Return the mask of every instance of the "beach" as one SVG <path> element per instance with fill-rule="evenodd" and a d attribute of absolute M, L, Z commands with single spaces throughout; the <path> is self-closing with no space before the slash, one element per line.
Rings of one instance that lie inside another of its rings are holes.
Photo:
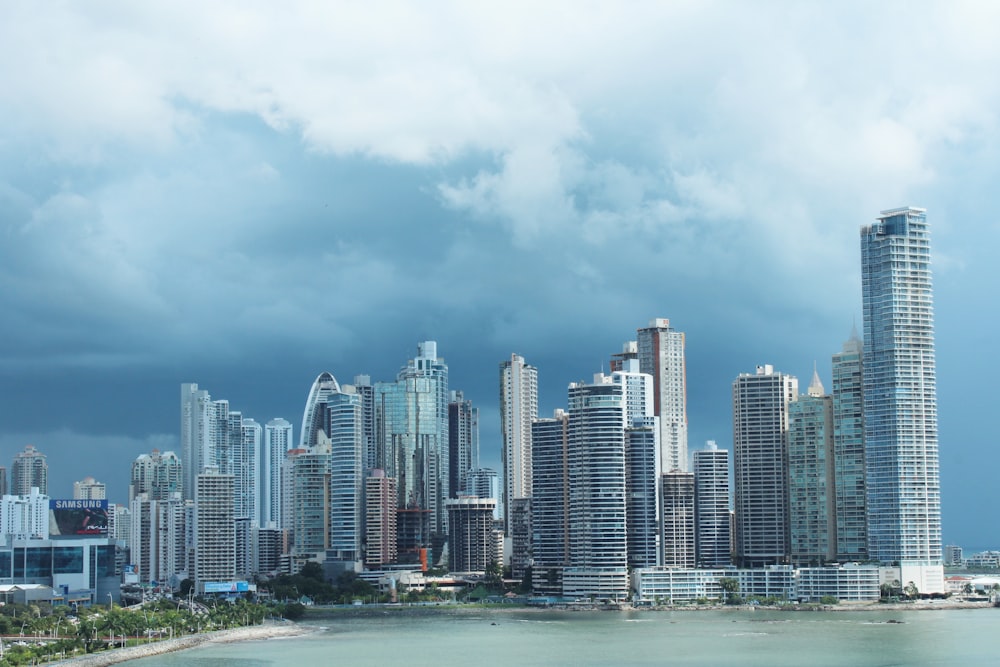
<path fill-rule="evenodd" d="M 191 648 L 210 643 L 228 643 L 301 636 L 315 630 L 289 622 L 281 623 L 272 623 L 184 636 L 126 648 L 108 650 L 55 662 L 49 664 L 68 665 L 75 667 L 102 667 L 137 659 Z"/>

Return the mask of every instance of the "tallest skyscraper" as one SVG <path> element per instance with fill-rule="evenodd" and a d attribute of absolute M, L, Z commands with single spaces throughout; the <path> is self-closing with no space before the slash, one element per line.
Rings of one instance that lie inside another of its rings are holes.
<path fill-rule="evenodd" d="M 874 224 L 862 227 L 861 234 L 864 335 L 863 376 L 869 558 L 899 564 L 901 583 L 914 582 L 922 593 L 943 592 L 943 572 L 941 568 L 941 524 L 937 424 L 936 379 L 929 233 L 925 210 L 911 207 L 883 211 Z"/>

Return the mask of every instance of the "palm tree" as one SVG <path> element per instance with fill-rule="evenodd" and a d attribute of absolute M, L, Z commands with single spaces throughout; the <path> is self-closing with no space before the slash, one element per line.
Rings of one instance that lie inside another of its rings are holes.
<path fill-rule="evenodd" d="M 723 577 L 718 580 L 719 588 L 725 593 L 725 597 L 727 601 L 731 598 L 733 594 L 739 591 L 739 582 L 736 578 L 728 577 Z"/>
<path fill-rule="evenodd" d="M 97 626 L 94 620 L 90 618 L 81 618 L 78 624 L 76 634 L 79 639 L 83 641 L 86 653 L 91 653 L 93 649 L 93 643 L 97 633 Z"/>
<path fill-rule="evenodd" d="M 914 582 L 911 581 L 904 587 L 903 591 L 907 598 L 912 600 L 918 596 L 919 592 Z"/>

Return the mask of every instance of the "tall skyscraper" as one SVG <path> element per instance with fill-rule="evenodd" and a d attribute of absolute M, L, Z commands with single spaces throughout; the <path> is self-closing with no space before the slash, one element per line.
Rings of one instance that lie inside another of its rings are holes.
<path fill-rule="evenodd" d="M 700 567 L 721 567 L 731 564 L 732 545 L 731 540 L 729 499 L 730 491 L 729 452 L 719 448 L 714 441 L 709 441 L 705 449 L 694 452 L 695 495 L 696 559 Z"/>
<path fill-rule="evenodd" d="M 467 477 L 464 493 L 482 498 L 491 498 L 497 501 L 494 518 L 498 521 L 502 521 L 504 516 L 500 501 L 503 495 L 501 478 L 497 471 L 490 468 L 479 468 L 471 471 Z"/>
<path fill-rule="evenodd" d="M 562 572 L 569 562 L 570 503 L 568 414 L 561 409 L 556 410 L 553 417 L 535 420 L 532 425 L 533 462 L 532 487 L 533 516 L 532 521 L 532 550 L 534 562 L 532 573 L 532 588 L 535 593 L 546 595 L 562 595 Z"/>
<path fill-rule="evenodd" d="M 398 505 L 396 479 L 388 476 L 380 469 L 373 469 L 365 481 L 365 529 L 366 533 L 364 562 L 369 569 L 375 569 L 383 565 L 395 562 L 397 557 L 397 528 L 396 521 Z"/>
<path fill-rule="evenodd" d="M 651 321 L 649 327 L 637 330 L 638 357 L 641 371 L 653 376 L 654 404 L 654 414 L 659 417 L 661 434 L 661 473 L 677 470 L 686 471 L 688 464 L 687 439 L 688 427 L 686 403 L 686 381 L 685 334 L 670 327 L 669 319 L 657 318 Z"/>
<path fill-rule="evenodd" d="M 345 387 L 345 392 L 330 394 L 326 400 L 324 429 L 330 436 L 330 541 L 329 548 L 336 560 L 357 561 L 362 559 L 362 544 L 364 537 L 364 463 L 363 418 L 361 397 L 354 392 L 352 387 Z"/>
<path fill-rule="evenodd" d="M 230 412 L 228 437 L 230 441 L 231 463 L 225 468 L 220 467 L 220 472 L 233 475 L 235 480 L 234 493 L 234 511 L 236 518 L 249 520 L 248 528 L 258 526 L 259 519 L 260 479 L 260 460 L 262 437 L 262 427 L 255 420 L 243 417 L 240 412 Z"/>
<path fill-rule="evenodd" d="M 233 476 L 220 474 L 210 466 L 206 472 L 198 475 L 195 482 L 194 579 L 198 592 L 204 592 L 204 583 L 209 582 L 232 581 L 236 574 L 236 545 L 233 489 L 235 481 Z"/>
<path fill-rule="evenodd" d="M 471 400 L 465 398 L 462 391 L 452 391 L 448 407 L 449 423 L 448 437 L 449 441 L 449 459 L 450 463 L 449 486 L 451 498 L 457 498 L 465 490 L 467 477 L 471 471 L 479 467 L 479 409 L 473 406 Z"/>
<path fill-rule="evenodd" d="M 806 394 L 788 405 L 789 429 L 787 437 L 787 461 L 789 528 L 789 554 L 792 565 L 821 565 L 836 558 L 836 523 L 835 510 L 833 416 L 831 397 L 826 395 L 818 374 L 815 370 Z"/>
<path fill-rule="evenodd" d="M 262 461 L 261 503 L 260 526 L 265 527 L 272 524 L 278 528 L 283 528 L 281 507 L 282 501 L 282 467 L 288 450 L 292 449 L 294 445 L 292 424 L 283 418 L 276 418 L 266 423 L 264 429 L 264 443 Z"/>
<path fill-rule="evenodd" d="M 183 467 L 181 461 L 173 451 L 163 452 L 155 449 L 149 454 L 140 454 L 131 465 L 129 493 L 129 501 L 141 494 L 146 494 L 150 500 L 167 500 L 173 493 L 182 493 L 183 473 Z"/>
<path fill-rule="evenodd" d="M 324 413 L 322 407 L 325 403 L 328 395 L 341 392 L 340 385 L 332 374 L 328 372 L 323 372 L 316 379 L 312 385 L 306 401 L 300 434 L 299 449 L 309 449 L 317 444 L 317 432 L 323 428 Z"/>
<path fill-rule="evenodd" d="M 537 369 L 525 363 L 524 358 L 513 353 L 510 359 L 500 363 L 500 411 L 502 446 L 501 452 L 505 483 L 505 492 L 502 502 L 505 514 L 505 529 L 510 535 L 509 507 L 513 499 L 530 497 L 532 492 L 532 423 L 538 416 L 538 384 Z"/>
<path fill-rule="evenodd" d="M 884 562 L 900 562 L 903 581 L 913 581 L 921 592 L 943 592 L 935 357 L 929 228 L 924 209 L 910 207 L 883 211 L 875 223 L 861 228 L 862 283 L 864 335 L 863 366 L 869 558 Z"/>
<path fill-rule="evenodd" d="M 863 404 L 863 345 L 856 331 L 852 330 L 851 338 L 844 344 L 841 352 L 832 356 L 832 391 L 833 411 L 836 514 L 837 559 L 842 562 L 867 560 L 866 474 L 865 469 Z"/>
<path fill-rule="evenodd" d="M 499 560 L 494 537 L 493 518 L 496 503 L 495 499 L 483 499 L 472 496 L 464 496 L 459 498 L 447 500 L 447 507 L 449 514 L 449 569 L 455 572 L 484 572 L 490 565 Z"/>
<path fill-rule="evenodd" d="M 662 475 L 662 517 L 663 565 L 668 567 L 683 568 L 694 568 L 696 563 L 695 506 L 695 479 L 693 473 L 675 471 Z"/>
<path fill-rule="evenodd" d="M 397 478 L 400 510 L 397 516 L 399 530 L 398 547 L 401 558 L 404 553 L 419 556 L 420 550 L 432 547 L 435 562 L 440 561 L 447 533 L 447 515 L 444 503 L 449 494 L 448 409 L 448 366 L 438 356 L 435 341 L 425 341 L 418 344 L 418 354 L 401 369 L 395 382 L 379 382 L 375 389 L 379 444 L 377 465 L 389 476 Z"/>
<path fill-rule="evenodd" d="M 569 564 L 563 573 L 563 593 L 568 596 L 616 599 L 625 598 L 628 590 L 625 483 L 625 398 L 622 385 L 614 383 L 611 378 L 598 373 L 593 384 L 574 383 L 569 386 L 569 535 L 570 541 Z"/>
<path fill-rule="evenodd" d="M 41 495 L 48 495 L 48 469 L 46 456 L 40 452 L 32 445 L 27 445 L 24 450 L 15 455 L 11 469 L 11 495 L 18 496 L 25 496 L 29 495 L 33 487 L 38 488 Z"/>
<path fill-rule="evenodd" d="M 361 402 L 362 422 L 362 437 L 364 452 L 363 466 L 366 472 L 376 467 L 377 455 L 375 422 L 375 403 L 374 386 L 369 375 L 356 375 L 353 380 L 355 393 L 359 396 Z"/>
<path fill-rule="evenodd" d="M 180 395 L 181 447 L 181 458 L 184 469 L 182 488 L 185 499 L 194 499 L 196 491 L 196 477 L 211 460 L 214 436 L 213 431 L 215 407 L 208 392 L 199 388 L 196 383 L 183 383 L 181 387 Z"/>
<path fill-rule="evenodd" d="M 798 382 L 795 377 L 774 371 L 771 365 L 756 367 L 756 372 L 740 374 L 733 384 L 735 500 L 735 547 L 737 564 L 743 567 L 759 567 L 786 562 L 788 553 L 788 499 L 785 467 L 788 423 L 788 404 L 797 399 Z"/>

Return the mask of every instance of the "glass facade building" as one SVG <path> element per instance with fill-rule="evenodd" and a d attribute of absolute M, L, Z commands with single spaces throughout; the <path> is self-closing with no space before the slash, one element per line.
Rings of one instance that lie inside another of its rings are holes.
<path fill-rule="evenodd" d="M 834 475 L 836 511 L 836 546 L 837 560 L 843 562 L 867 560 L 867 533 L 863 403 L 863 345 L 855 330 L 844 345 L 841 352 L 832 356 L 832 390 L 834 438 Z"/>
<path fill-rule="evenodd" d="M 883 211 L 875 223 L 861 228 L 862 279 L 864 336 L 863 363 L 864 393 L 864 426 L 866 454 L 868 537 L 869 557 L 882 562 L 896 562 L 932 566 L 941 562 L 941 525 L 937 421 L 936 376 L 929 230 L 925 210 L 911 207 Z"/>

